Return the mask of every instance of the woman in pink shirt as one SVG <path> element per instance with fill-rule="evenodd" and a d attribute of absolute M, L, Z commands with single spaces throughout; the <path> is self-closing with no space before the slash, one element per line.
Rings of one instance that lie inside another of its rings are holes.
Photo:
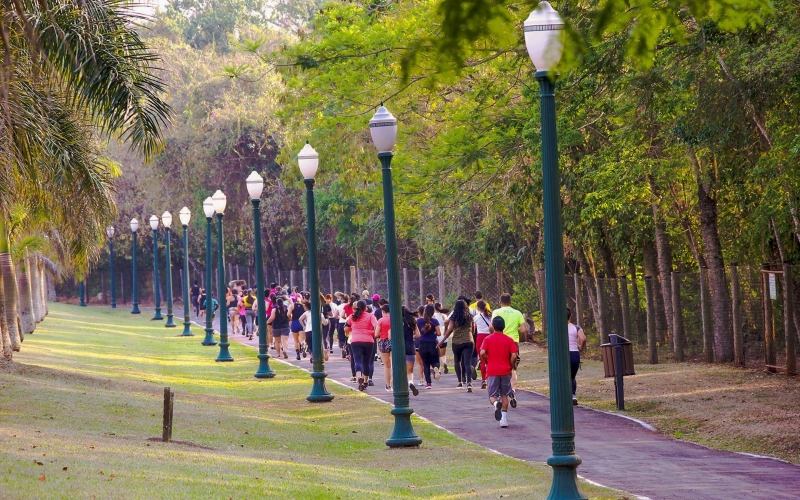
<path fill-rule="evenodd" d="M 388 393 L 392 391 L 392 376 L 391 353 L 391 339 L 389 309 L 389 305 L 385 304 L 380 307 L 383 313 L 381 319 L 378 320 L 375 329 L 375 337 L 379 339 L 378 343 L 378 347 L 384 368 L 384 374 L 386 382 L 385 389 Z"/>
<path fill-rule="evenodd" d="M 366 302 L 362 300 L 357 301 L 352 315 L 347 318 L 346 325 L 350 332 L 350 345 L 355 367 L 355 373 L 358 383 L 358 387 L 360 391 L 364 391 L 368 385 L 369 377 L 366 375 L 369 361 L 372 356 L 374 341 L 374 334 L 377 323 L 376 318 L 370 313 L 366 311 Z"/>

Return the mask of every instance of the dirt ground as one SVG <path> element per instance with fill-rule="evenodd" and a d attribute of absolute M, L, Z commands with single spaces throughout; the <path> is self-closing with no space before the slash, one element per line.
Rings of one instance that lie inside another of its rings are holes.
<path fill-rule="evenodd" d="M 795 463 L 800 463 L 800 378 L 768 374 L 761 370 L 697 363 L 675 363 L 648 365 L 636 364 L 636 375 L 625 378 L 626 414 L 651 424 L 664 434 L 720 449 L 773 456 Z M 598 360 L 584 360 L 577 376 L 579 404 L 616 412 L 613 379 L 604 377 L 602 362 Z M 541 393 L 548 394 L 547 352 L 540 347 L 530 344 L 521 344 L 523 361 L 519 372 L 520 386 Z"/>

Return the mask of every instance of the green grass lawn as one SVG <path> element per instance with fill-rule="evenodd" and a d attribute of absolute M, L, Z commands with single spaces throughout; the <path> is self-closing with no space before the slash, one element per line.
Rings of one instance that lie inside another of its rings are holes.
<path fill-rule="evenodd" d="M 327 386 L 337 396 L 333 402 L 313 405 L 304 400 L 310 389 L 310 375 L 286 364 L 274 363 L 275 379 L 259 380 L 252 377 L 258 365 L 255 350 L 232 342 L 233 363 L 214 363 L 218 347 L 203 347 L 200 328 L 193 337 L 179 337 L 182 328 L 165 329 L 162 322 L 149 322 L 149 315 L 133 316 L 126 311 L 51 304 L 49 316 L 26 341 L 12 363 L 0 363 L 0 498 L 266 498 L 508 498 L 544 498 L 549 490 L 551 471 L 545 464 L 532 464 L 500 456 L 415 418 L 414 425 L 424 442 L 420 449 L 390 450 L 384 444 L 393 422 L 387 405 L 333 383 Z M 160 436 L 164 385 L 175 391 L 173 439 L 183 443 L 166 443 L 147 440 Z M 593 498 L 620 498 L 622 494 L 583 483 L 582 490 Z"/>

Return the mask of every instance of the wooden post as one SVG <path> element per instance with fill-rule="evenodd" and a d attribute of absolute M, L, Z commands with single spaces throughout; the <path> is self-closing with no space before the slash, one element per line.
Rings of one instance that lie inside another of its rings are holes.
<path fill-rule="evenodd" d="M 601 344 L 610 343 L 609 334 L 609 329 L 610 323 L 608 315 L 606 313 L 606 306 L 605 287 L 603 282 L 606 278 L 600 278 L 596 275 L 595 277 L 597 302 L 597 309 L 596 322 L 597 328 L 600 334 Z"/>
<path fill-rule="evenodd" d="M 475 288 L 476 292 L 481 290 L 480 286 L 479 271 L 479 265 L 475 263 Z"/>
<path fill-rule="evenodd" d="M 419 304 L 423 304 L 425 302 L 424 283 L 424 279 L 423 270 L 420 266 L 418 270 L 419 276 Z M 407 304 L 412 311 L 416 308 L 411 307 Z"/>
<path fill-rule="evenodd" d="M 302 286 L 303 291 L 307 291 L 308 289 L 308 269 L 303 267 L 302 272 L 302 276 L 303 288 Z"/>
<path fill-rule="evenodd" d="M 679 274 L 673 271 L 671 274 L 673 315 L 673 324 L 674 328 L 673 337 L 673 350 L 676 362 L 684 362 L 684 333 L 682 311 L 680 296 L 680 278 Z"/>
<path fill-rule="evenodd" d="M 647 333 L 648 355 L 648 360 L 649 364 L 658 364 L 658 355 L 656 341 L 656 314 L 654 292 L 654 279 L 650 276 L 645 276 L 645 283 L 646 312 L 647 320 Z"/>
<path fill-rule="evenodd" d="M 295 272 L 296 271 L 292 270 L 290 272 L 290 276 L 289 283 L 290 291 L 291 293 L 291 289 L 295 286 Z"/>
<path fill-rule="evenodd" d="M 456 267 L 456 294 L 458 295 L 462 295 L 462 290 L 461 277 L 462 279 L 461 269 L 460 265 Z"/>
<path fill-rule="evenodd" d="M 622 320 L 624 337 L 630 340 L 633 340 L 633 331 L 631 322 L 630 309 L 627 280 L 625 276 L 619 277 L 619 285 L 622 313 Z"/>
<path fill-rule="evenodd" d="M 744 343 L 742 327 L 741 304 L 740 291 L 738 275 L 738 266 L 734 264 L 730 266 L 730 277 L 732 309 L 733 336 L 734 346 L 734 361 L 737 366 L 745 366 L 746 361 L 744 355 Z"/>
<path fill-rule="evenodd" d="M 583 310 L 582 301 L 582 278 L 580 274 L 576 271 L 573 275 L 574 286 L 575 292 L 575 310 L 572 316 L 573 320 L 577 325 L 581 325 L 582 321 L 582 308 Z"/>
<path fill-rule="evenodd" d="M 796 334 L 794 322 L 794 287 L 790 264 L 784 261 L 783 269 L 784 312 L 783 310 L 784 323 L 786 362 L 786 368 L 787 376 L 791 376 L 797 373 L 796 366 L 796 347 L 795 342 L 796 338 Z"/>
<path fill-rule="evenodd" d="M 355 266 L 350 266 L 350 284 L 351 288 L 350 292 L 358 293 L 360 297 L 360 291 L 358 288 L 358 275 L 357 270 Z"/>
<path fill-rule="evenodd" d="M 408 269 L 404 267 L 403 270 L 403 303 L 408 307 L 409 302 L 409 298 L 408 275 Z"/>
<path fill-rule="evenodd" d="M 376 279 L 376 274 L 374 269 L 370 269 L 370 285 L 368 289 L 369 289 L 371 295 L 373 295 L 377 292 Z"/>
<path fill-rule="evenodd" d="M 330 270 L 328 270 L 329 280 L 329 289 L 328 293 L 332 294 L 334 293 L 334 289 L 332 277 L 332 271 Z"/>
<path fill-rule="evenodd" d="M 775 335 L 774 322 L 769 287 L 769 274 L 763 271 L 769 270 L 769 264 L 762 264 L 762 297 L 764 324 L 765 358 L 765 364 L 771 366 L 776 365 L 776 356 Z M 767 367 L 768 371 L 773 373 L 777 370 Z"/>
<path fill-rule="evenodd" d="M 640 318 L 640 303 L 638 286 L 638 282 L 636 278 L 636 273 L 635 266 L 631 265 L 630 270 L 631 275 L 630 280 L 631 285 L 630 302 L 632 305 L 632 318 L 631 325 L 637 339 L 643 340 Z"/>
<path fill-rule="evenodd" d="M 163 413 L 162 436 L 162 440 L 166 442 L 170 441 L 172 436 L 173 418 L 174 396 L 174 392 L 171 391 L 169 387 L 164 387 L 164 406 Z"/>
<path fill-rule="evenodd" d="M 714 358 L 713 347 L 712 324 L 712 318 L 710 310 L 710 302 L 709 291 L 707 281 L 708 268 L 702 267 L 700 271 L 699 281 L 700 285 L 700 302 L 703 342 L 703 352 L 706 363 L 713 363 Z"/>
<path fill-rule="evenodd" d="M 444 303 L 444 295 L 445 291 L 444 284 L 444 271 L 442 266 L 438 266 L 438 301 Z"/>

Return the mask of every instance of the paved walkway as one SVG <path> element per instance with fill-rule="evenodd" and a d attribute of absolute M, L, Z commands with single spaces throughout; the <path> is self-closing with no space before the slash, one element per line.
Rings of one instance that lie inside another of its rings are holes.
<path fill-rule="evenodd" d="M 732 500 L 745 499 L 799 499 L 800 495 L 800 467 L 777 460 L 715 450 L 664 436 L 628 419 L 579 406 L 575 408 L 576 449 L 583 462 L 577 472 L 586 479 L 642 497 L 667 500 L 708 499 Z M 525 391 L 518 391 L 518 407 L 509 411 L 509 428 L 501 429 L 495 420 L 485 392 L 478 384 L 472 394 L 456 388 L 457 380 L 452 372 L 433 383 L 434 388 L 430 390 L 421 389 L 419 396 L 411 398 L 411 406 L 417 414 L 465 439 L 513 457 L 528 461 L 545 462 L 550 455 L 549 400 L 543 396 Z M 341 358 L 341 351 L 336 347 L 326 366 L 328 377 L 352 387 L 349 361 Z M 392 403 L 392 394 L 384 390 L 383 366 L 376 361 L 374 387 L 370 387 L 367 393 L 383 401 Z M 310 371 L 311 365 L 308 358 L 297 361 L 291 356 L 294 352 L 290 338 L 290 363 Z M 229 335 L 230 339 L 257 348 L 257 338 L 249 342 L 243 335 Z M 273 358 L 271 362 L 273 370 L 280 370 L 282 365 Z"/>

